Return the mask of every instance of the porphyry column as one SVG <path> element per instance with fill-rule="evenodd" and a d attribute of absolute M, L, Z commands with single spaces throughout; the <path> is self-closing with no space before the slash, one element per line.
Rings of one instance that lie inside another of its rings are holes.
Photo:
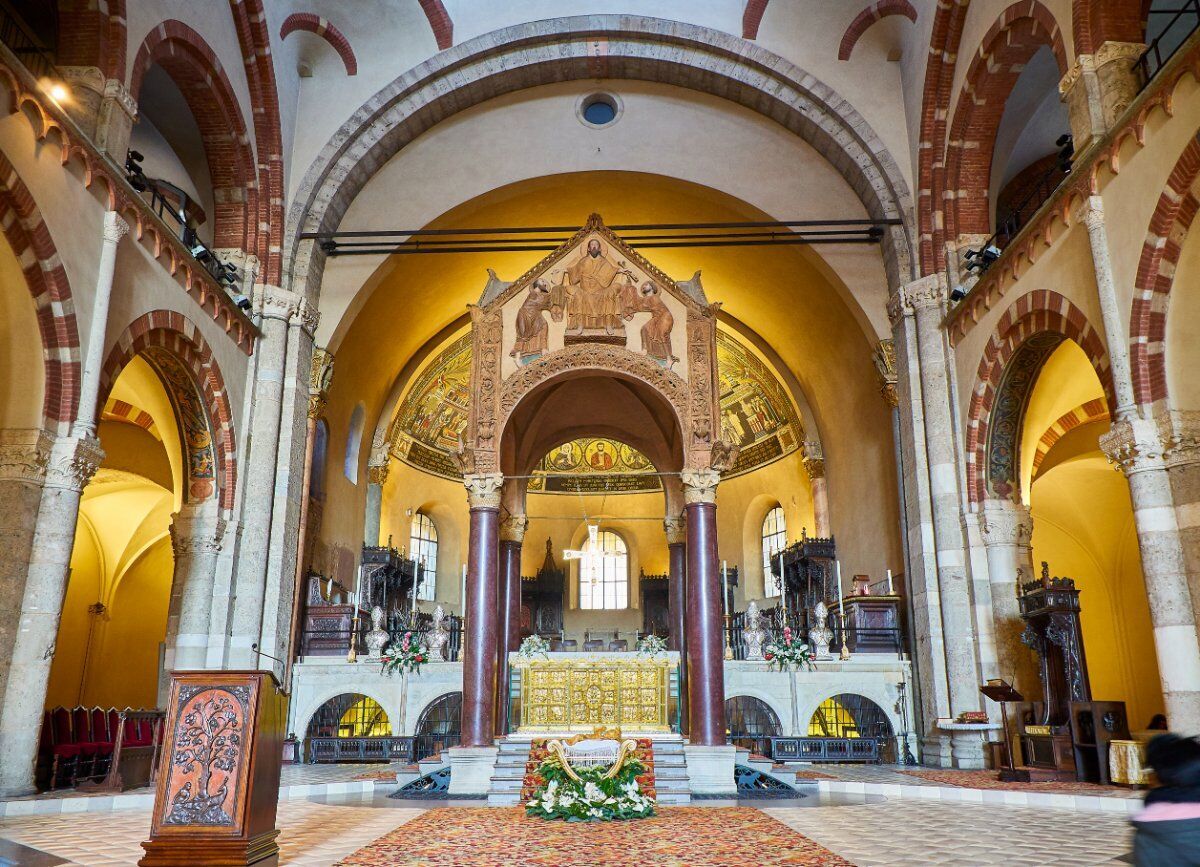
<path fill-rule="evenodd" d="M 682 472 L 687 530 L 687 593 L 686 602 L 690 724 L 687 751 L 690 784 L 693 792 L 717 793 L 734 791 L 734 746 L 727 744 L 724 707 L 724 671 L 720 588 L 717 569 L 716 490 L 721 475 L 715 469 Z"/>
<path fill-rule="evenodd" d="M 686 628 L 686 573 L 687 556 L 686 541 L 687 537 L 685 517 L 665 517 L 664 522 L 669 554 L 669 638 L 668 649 L 679 652 L 678 691 L 680 710 L 680 728 L 685 734 L 689 728 Z"/>
<path fill-rule="evenodd" d="M 500 524 L 500 585 L 497 601 L 498 622 L 496 652 L 497 666 L 496 715 L 496 735 L 501 736 L 507 733 L 509 722 L 509 686 L 510 680 L 509 653 L 518 649 L 520 641 L 521 584 L 521 558 L 524 535 L 528 525 L 528 519 L 523 515 L 511 515 Z"/>

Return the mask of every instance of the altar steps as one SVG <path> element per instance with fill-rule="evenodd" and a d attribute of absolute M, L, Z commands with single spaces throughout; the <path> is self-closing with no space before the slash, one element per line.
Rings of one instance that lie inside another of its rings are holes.
<path fill-rule="evenodd" d="M 499 752 L 487 799 L 489 804 L 496 806 L 518 806 L 530 749 L 530 740 L 515 740 L 506 738 L 498 742 Z M 655 781 L 659 803 L 666 805 L 689 804 L 691 800 L 687 767 L 682 741 L 677 739 L 663 740 L 655 739 L 654 745 Z"/>
<path fill-rule="evenodd" d="M 397 784 L 401 786 L 446 767 L 450 764 L 448 758 L 444 753 L 438 756 L 429 757 L 418 762 L 415 770 L 402 770 L 397 772 L 396 777 Z"/>

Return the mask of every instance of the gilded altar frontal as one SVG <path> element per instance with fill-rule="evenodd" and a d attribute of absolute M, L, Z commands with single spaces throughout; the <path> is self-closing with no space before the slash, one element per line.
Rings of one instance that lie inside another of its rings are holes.
<path fill-rule="evenodd" d="M 1200 232 L 1200 0 L 624 0 L 356 0 L 17 0 L 0 8 L 0 862 L 34 865 L 716 865 L 1190 865 L 1200 846 Z"/>

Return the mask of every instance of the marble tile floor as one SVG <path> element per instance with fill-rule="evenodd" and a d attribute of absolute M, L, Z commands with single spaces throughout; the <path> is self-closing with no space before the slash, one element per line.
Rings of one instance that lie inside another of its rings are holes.
<path fill-rule="evenodd" d="M 1097 867 L 1130 863 L 1127 859 L 1132 849 L 1132 829 L 1124 817 L 993 805 L 946 804 L 927 801 L 891 800 L 877 805 L 804 809 L 763 807 L 764 812 L 861 867 L 951 867 L 1019 867 Z"/>
<path fill-rule="evenodd" d="M 1123 864 L 1132 846 L 1129 824 L 1121 817 L 1065 811 L 871 798 L 869 802 L 826 802 L 803 806 L 755 804 L 757 808 L 861 867 L 925 867 L 930 864 L 975 867 L 1034 865 L 1041 867 L 1097 867 Z M 64 862 L 85 865 L 134 865 L 143 853 L 139 845 L 148 833 L 149 812 L 139 810 L 118 813 L 0 819 L 0 838 L 38 851 L 23 850 L 27 859 L 5 860 L 5 849 L 0 843 L 0 863 L 34 867 Z M 424 812 L 424 807 L 403 806 L 386 809 L 349 798 L 340 804 L 294 801 L 280 804 L 281 866 L 327 867 Z M 434 810 L 476 805 L 468 801 L 429 803 Z"/>
<path fill-rule="evenodd" d="M 64 816 L 35 816 L 0 820 L 0 842 L 6 841 L 37 850 L 15 860 L 5 860 L 5 849 L 0 846 L 0 865 L 9 864 L 32 867 L 61 863 L 84 865 L 135 865 L 143 853 L 141 843 L 149 834 L 150 813 L 141 810 L 102 814 L 83 813 Z M 368 807 L 336 807 L 304 801 L 280 803 L 278 823 L 282 867 L 327 867 L 424 812 L 420 809 L 379 810 Z M 46 855 L 65 861 L 44 860 Z"/>

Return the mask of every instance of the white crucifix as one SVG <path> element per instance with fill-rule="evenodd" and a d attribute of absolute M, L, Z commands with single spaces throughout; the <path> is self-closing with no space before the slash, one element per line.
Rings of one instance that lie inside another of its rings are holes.
<path fill-rule="evenodd" d="M 605 560 L 615 560 L 619 558 L 620 554 L 601 551 L 598 537 L 599 525 L 588 524 L 588 541 L 582 550 L 567 549 L 563 551 L 564 560 L 581 560 L 581 568 L 588 576 L 591 584 L 597 583 L 603 573 L 603 565 Z"/>

